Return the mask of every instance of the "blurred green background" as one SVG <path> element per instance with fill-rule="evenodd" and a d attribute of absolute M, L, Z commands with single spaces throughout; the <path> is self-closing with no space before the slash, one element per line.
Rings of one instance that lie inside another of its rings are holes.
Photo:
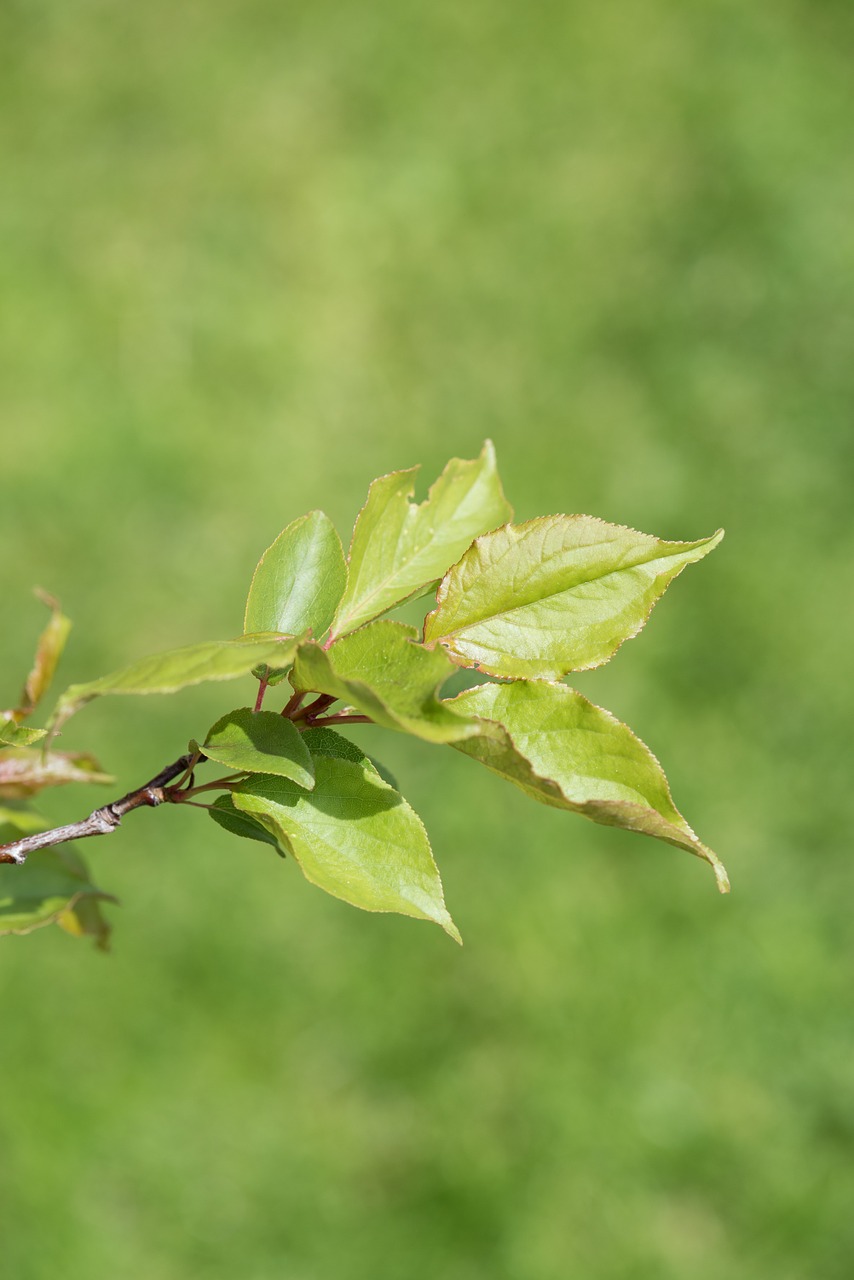
<path fill-rule="evenodd" d="M 373 476 L 422 461 L 426 481 L 491 435 L 516 516 L 583 510 L 669 538 L 695 539 L 725 525 L 724 546 L 677 582 L 641 637 L 578 686 L 627 720 L 663 760 L 682 811 L 727 863 L 735 891 L 721 900 L 709 870 L 686 854 L 539 807 L 456 753 L 362 730 L 427 823 L 465 949 L 431 927 L 354 911 L 316 891 L 261 846 L 234 842 L 195 811 L 134 814 L 115 838 L 85 847 L 99 881 L 122 898 L 110 959 L 52 929 L 0 944 L 0 1255 L 8 1280 L 233 1280 L 683 1280 L 848 1280 L 854 1268 L 854 998 L 852 994 L 851 591 L 854 363 L 854 169 L 851 164 L 854 7 L 842 0 L 567 3 L 330 3 L 2 0 L 0 11 L 0 393 L 3 477 L 3 704 L 15 698 L 44 615 L 30 587 L 54 591 L 77 623 L 59 683 L 96 676 L 150 650 L 236 634 L 255 559 L 292 517 L 322 505 L 346 536 Z M 141 782 L 252 690 L 241 682 L 154 700 L 106 699 L 70 725 L 64 746 L 97 750 L 123 789 Z M 47 794 L 41 808 L 65 822 L 108 798 L 93 788 Z"/>

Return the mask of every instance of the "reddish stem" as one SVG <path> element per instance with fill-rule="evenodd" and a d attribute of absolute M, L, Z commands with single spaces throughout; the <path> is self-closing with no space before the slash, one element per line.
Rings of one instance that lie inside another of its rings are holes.
<path fill-rule="evenodd" d="M 320 727 L 332 724 L 357 723 L 374 723 L 371 717 L 363 714 L 350 714 L 344 712 L 321 718 L 314 719 L 310 722 L 312 727 Z"/>
<path fill-rule="evenodd" d="M 261 710 L 265 694 L 268 687 L 268 680 L 266 676 L 260 680 L 258 692 L 254 708 L 255 714 Z"/>
<path fill-rule="evenodd" d="M 281 715 L 287 718 L 291 718 L 292 714 L 298 709 L 305 696 L 305 692 L 294 692 L 288 702 L 282 710 Z"/>

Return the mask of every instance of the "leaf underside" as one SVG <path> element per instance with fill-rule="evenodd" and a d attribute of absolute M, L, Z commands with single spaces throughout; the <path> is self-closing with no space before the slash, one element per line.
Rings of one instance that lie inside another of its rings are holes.
<path fill-rule="evenodd" d="M 484 684 L 459 694 L 452 704 L 505 726 L 507 736 L 492 734 L 455 743 L 457 749 L 477 759 L 542 803 L 576 812 L 596 822 L 650 835 L 693 853 L 711 864 L 722 892 L 730 888 L 726 872 L 714 853 L 701 842 L 674 805 L 664 772 L 649 748 L 625 725 L 566 685 L 537 681 L 518 681 L 508 684 Z"/>
<path fill-rule="evenodd" d="M 291 663 L 299 641 L 298 637 L 263 634 L 244 636 L 233 640 L 208 642 L 146 657 L 116 672 L 87 683 L 72 685 L 60 698 L 53 716 L 51 730 L 55 733 L 70 717 L 91 700 L 109 694 L 128 694 L 173 693 L 183 688 L 208 681 L 226 680 L 249 674 L 258 663 L 267 663 L 273 666 L 287 666 Z"/>
<path fill-rule="evenodd" d="M 40 749 L 21 747 L 3 749 L 0 753 L 0 799 L 16 799 L 31 796 L 46 788 L 74 783 L 108 784 L 113 781 L 111 776 L 103 772 L 97 760 L 87 753 L 71 752 L 44 752 Z"/>

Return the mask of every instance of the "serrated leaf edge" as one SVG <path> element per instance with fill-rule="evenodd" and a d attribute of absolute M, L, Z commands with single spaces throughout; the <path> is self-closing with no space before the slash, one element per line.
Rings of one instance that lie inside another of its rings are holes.
<path fill-rule="evenodd" d="M 593 702 L 578 691 L 558 681 L 538 681 L 559 689 L 569 689 L 589 705 L 602 714 L 616 727 L 627 730 L 646 752 L 661 773 L 667 797 L 685 824 L 686 832 L 693 843 L 680 843 L 661 835 L 625 828 L 637 834 L 669 843 L 709 863 L 713 870 L 719 891 L 724 894 L 730 893 L 730 881 L 724 865 L 714 852 L 701 841 L 675 804 L 666 772 L 655 754 L 634 730 L 610 711 Z M 578 815 L 595 821 L 586 810 L 596 805 L 596 801 L 577 803 L 566 796 L 558 782 L 538 772 L 518 745 L 511 732 L 502 722 L 483 717 L 476 717 L 502 729 L 515 750 L 527 766 L 535 783 L 547 783 L 549 789 Z M 606 805 L 623 810 L 637 809 L 655 813 L 653 807 L 620 800 L 608 800 Z M 486 763 L 485 767 L 512 784 L 511 780 Z M 454 702 L 470 691 L 465 690 L 451 698 L 443 701 Z M 674 825 L 659 815 L 669 825 Z M 454 742 L 447 744 L 455 747 Z"/>

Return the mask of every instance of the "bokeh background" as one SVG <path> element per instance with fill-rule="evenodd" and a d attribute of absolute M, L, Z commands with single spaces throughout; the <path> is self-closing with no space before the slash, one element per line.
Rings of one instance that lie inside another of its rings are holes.
<path fill-rule="evenodd" d="M 237 0 L 4 0 L 0 7 L 0 430 L 2 435 L 3 703 L 15 697 L 43 618 L 32 585 L 55 592 L 76 624 L 59 683 L 93 677 L 153 650 L 237 633 L 255 559 L 292 517 L 321 505 L 347 534 L 373 476 L 421 461 L 429 483 L 450 455 L 471 457 L 491 435 L 517 517 L 583 510 L 669 538 L 697 539 L 724 524 L 725 544 L 676 583 L 639 639 L 578 686 L 626 719 L 665 762 L 678 805 L 729 866 L 734 893 L 722 900 L 706 867 L 678 851 L 539 807 L 456 753 L 363 729 L 361 740 L 390 764 L 430 831 L 464 950 L 427 925 L 357 912 L 323 895 L 261 846 L 232 841 L 199 812 L 143 812 L 87 851 L 99 881 L 123 899 L 110 958 L 52 929 L 0 945 L 0 1238 L 8 1280 L 377 1280 L 802 1280 L 847 1280 L 854 1268 L 854 1013 L 851 832 L 854 252 L 854 8 L 845 0 L 454 3 Z M 251 690 L 246 682 L 159 699 L 105 699 L 70 725 L 65 746 L 96 750 L 124 789 L 143 780 Z M 47 794 L 42 807 L 64 822 L 108 798 L 93 788 Z"/>

